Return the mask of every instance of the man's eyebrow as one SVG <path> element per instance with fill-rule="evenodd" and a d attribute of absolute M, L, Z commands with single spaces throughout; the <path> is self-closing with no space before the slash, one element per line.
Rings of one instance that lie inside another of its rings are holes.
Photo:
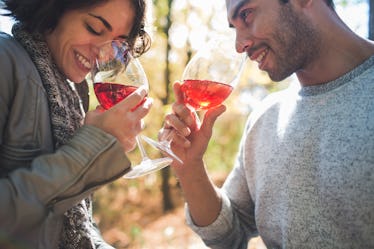
<path fill-rule="evenodd" d="M 234 20 L 238 17 L 240 9 L 242 8 L 242 6 L 250 2 L 252 0 L 241 0 L 234 8 L 234 10 L 230 13 L 228 14 L 230 15 L 232 20 Z M 230 22 L 228 26 L 232 28 L 233 26 Z"/>
<path fill-rule="evenodd" d="M 112 27 L 103 17 L 95 15 L 91 13 L 88 13 L 88 15 L 89 15 L 100 20 L 103 24 L 108 30 L 112 31 Z"/>

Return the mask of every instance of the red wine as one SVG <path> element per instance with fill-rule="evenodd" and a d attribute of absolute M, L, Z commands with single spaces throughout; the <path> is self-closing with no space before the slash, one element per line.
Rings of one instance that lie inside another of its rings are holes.
<path fill-rule="evenodd" d="M 221 104 L 231 93 L 233 89 L 233 87 L 229 85 L 217 82 L 206 80 L 184 80 L 184 82 L 181 86 L 181 90 L 184 95 L 184 102 L 190 105 L 197 110 L 206 110 Z"/>
<path fill-rule="evenodd" d="M 108 109 L 110 108 L 117 103 L 124 99 L 129 95 L 135 91 L 138 87 L 134 86 L 125 85 L 114 83 L 104 82 L 106 83 L 95 83 L 94 86 L 94 91 L 97 98 L 99 102 L 104 109 Z M 145 99 L 139 104 L 140 106 L 145 100 Z"/>

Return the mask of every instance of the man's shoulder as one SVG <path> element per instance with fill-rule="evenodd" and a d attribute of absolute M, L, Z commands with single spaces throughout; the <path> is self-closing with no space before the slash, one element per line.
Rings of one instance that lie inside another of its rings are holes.
<path fill-rule="evenodd" d="M 374 53 L 372 56 L 367 59 L 364 63 L 359 66 L 363 68 L 363 73 L 364 77 L 369 77 L 374 78 Z"/>

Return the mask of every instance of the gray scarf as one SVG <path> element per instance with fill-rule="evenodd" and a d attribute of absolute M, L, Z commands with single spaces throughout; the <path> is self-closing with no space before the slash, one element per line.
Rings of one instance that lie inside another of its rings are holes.
<path fill-rule="evenodd" d="M 65 76 L 60 72 L 53 60 L 46 43 L 42 35 L 37 33 L 32 34 L 26 31 L 20 24 L 15 24 L 12 30 L 14 38 L 26 49 L 35 65 L 40 75 L 42 82 L 47 93 L 51 119 L 54 143 L 56 149 L 70 140 L 76 131 L 83 123 L 84 113 L 79 95 L 72 85 L 67 81 Z M 59 245 L 59 249 L 93 249 L 95 246 L 90 233 L 93 225 L 92 218 L 92 204 L 91 197 L 83 200 L 64 214 L 64 224 Z M 84 89 L 88 90 L 83 86 Z"/>

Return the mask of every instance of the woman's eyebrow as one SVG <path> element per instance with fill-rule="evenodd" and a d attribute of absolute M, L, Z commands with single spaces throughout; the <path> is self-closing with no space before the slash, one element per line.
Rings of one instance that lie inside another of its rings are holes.
<path fill-rule="evenodd" d="M 100 20 L 106 28 L 110 31 L 112 31 L 112 27 L 103 17 L 95 15 L 91 13 L 88 13 L 88 15 L 89 15 Z"/>

